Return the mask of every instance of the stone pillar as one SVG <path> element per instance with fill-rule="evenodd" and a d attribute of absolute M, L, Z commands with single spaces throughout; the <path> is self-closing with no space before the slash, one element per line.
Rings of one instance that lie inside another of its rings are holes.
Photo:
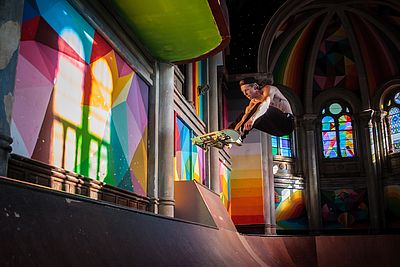
<path fill-rule="evenodd" d="M 208 127 L 210 132 L 219 130 L 218 127 L 219 116 L 218 107 L 218 91 L 217 68 L 217 60 L 216 56 L 212 56 L 209 60 L 209 82 L 210 88 L 208 92 L 209 105 L 208 106 L 209 108 L 208 113 L 209 123 Z M 210 159 L 209 163 L 210 169 L 210 189 L 219 194 L 221 190 L 219 184 L 219 149 L 212 147 L 210 150 Z"/>
<path fill-rule="evenodd" d="M 264 206 L 264 212 L 265 230 L 265 234 L 270 234 L 268 235 L 276 234 L 276 225 L 275 202 L 274 182 L 273 165 L 273 160 L 272 149 L 271 136 L 265 133 L 260 132 L 261 136 L 262 167 L 263 186 Z"/>
<path fill-rule="evenodd" d="M 301 120 L 296 115 L 295 120 L 295 128 L 292 134 L 293 136 L 293 154 L 295 158 L 295 165 L 294 174 L 297 176 L 304 177 L 304 171 L 306 168 L 306 163 L 304 159 L 304 158 L 306 154 L 306 144 L 304 132 L 302 129 Z"/>
<path fill-rule="evenodd" d="M 305 114 L 303 117 L 302 124 L 304 129 L 305 135 L 305 152 L 304 159 L 306 163 L 306 168 L 304 172 L 306 181 L 307 203 L 306 202 L 309 222 L 309 228 L 311 233 L 316 234 L 320 232 L 321 228 L 321 210 L 320 199 L 319 176 L 317 149 L 316 127 L 318 120 L 316 115 L 312 114 Z"/>
<path fill-rule="evenodd" d="M 375 135 L 374 139 L 375 141 L 375 146 L 379 148 L 379 164 L 377 167 L 377 178 L 378 192 L 379 204 L 378 202 L 379 207 L 384 207 L 385 203 L 384 202 L 384 195 L 383 172 L 387 165 L 387 146 L 386 142 L 387 138 L 385 138 L 385 120 L 387 115 L 386 111 L 381 110 L 379 111 L 375 111 L 374 115 L 375 121 L 377 131 L 374 131 Z M 381 224 L 381 228 L 384 229 L 386 224 L 385 214 L 384 209 L 380 208 L 379 213 L 380 211 Z"/>
<path fill-rule="evenodd" d="M 173 108 L 174 86 L 174 69 L 173 65 L 166 63 L 159 63 L 160 81 L 160 90 L 159 94 L 160 98 L 159 115 L 159 144 L 158 148 L 159 154 L 159 169 L 158 173 L 159 177 L 159 214 L 174 217 L 174 168 L 173 160 L 174 148 L 174 112 Z"/>
<path fill-rule="evenodd" d="M 158 213 L 159 197 L 158 169 L 159 157 L 158 141 L 159 125 L 159 111 L 160 99 L 159 95 L 160 89 L 160 77 L 159 68 L 158 64 L 155 64 L 154 69 L 155 71 L 153 77 L 153 85 L 150 90 L 149 95 L 149 104 L 148 141 L 149 139 L 148 146 L 148 192 L 147 194 L 149 198 L 149 211 L 156 213 Z"/>
<path fill-rule="evenodd" d="M 387 112 L 382 110 L 378 111 L 374 111 L 374 118 L 378 133 L 376 143 L 379 148 L 380 167 L 382 168 L 380 170 L 381 172 L 386 164 L 387 150 L 389 146 L 386 142 L 387 139 L 385 138 L 386 134 L 385 121 L 387 116 Z"/>
<path fill-rule="evenodd" d="M 361 136 L 361 147 L 364 147 L 360 151 L 362 154 L 361 159 L 364 164 L 364 168 L 366 173 L 366 180 L 368 196 L 369 205 L 370 223 L 370 229 L 373 231 L 378 231 L 381 227 L 381 219 L 383 214 L 380 205 L 379 188 L 377 175 L 376 170 L 376 162 L 374 154 L 375 154 L 374 150 L 370 144 L 374 144 L 373 135 L 371 131 L 373 131 L 372 119 L 373 117 L 373 110 L 369 109 L 370 110 L 365 110 L 359 114 L 359 121 Z"/>
<path fill-rule="evenodd" d="M 193 107 L 194 109 L 193 100 L 193 68 L 192 63 L 188 63 L 190 64 L 186 64 L 186 68 L 185 83 L 186 93 L 186 97 L 188 101 Z"/>
<path fill-rule="evenodd" d="M 0 176 L 6 176 L 7 172 L 8 160 L 11 149 L 12 138 L 11 138 L 10 130 L 12 107 L 14 96 L 14 91 L 18 53 L 21 31 L 21 26 L 23 11 L 23 0 L 15 0 L 11 1 L 7 0 L 0 0 Z"/>

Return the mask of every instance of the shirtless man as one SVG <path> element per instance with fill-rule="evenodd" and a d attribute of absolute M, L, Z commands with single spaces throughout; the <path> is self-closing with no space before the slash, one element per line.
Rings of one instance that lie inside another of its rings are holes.
<path fill-rule="evenodd" d="M 289 102 L 277 87 L 271 85 L 271 81 L 264 82 L 265 85 L 259 85 L 254 77 L 250 77 L 240 81 L 240 88 L 242 92 L 250 101 L 244 112 L 240 115 L 236 121 L 231 124 L 228 128 L 234 129 L 240 132 L 243 139 L 252 128 L 254 128 L 275 136 L 283 136 L 291 133 L 294 128 L 294 119 Z"/>

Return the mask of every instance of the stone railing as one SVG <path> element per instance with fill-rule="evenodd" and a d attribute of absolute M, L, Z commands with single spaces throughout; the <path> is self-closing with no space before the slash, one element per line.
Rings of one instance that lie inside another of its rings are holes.
<path fill-rule="evenodd" d="M 10 156 L 8 168 L 8 177 L 11 178 L 51 188 L 56 190 L 63 191 L 73 194 L 83 195 L 93 199 L 100 200 L 124 206 L 147 211 L 149 210 L 149 198 L 141 196 L 125 190 L 112 186 L 100 181 L 91 179 L 58 167 L 53 166 L 28 158 L 23 157 L 12 153 Z"/>

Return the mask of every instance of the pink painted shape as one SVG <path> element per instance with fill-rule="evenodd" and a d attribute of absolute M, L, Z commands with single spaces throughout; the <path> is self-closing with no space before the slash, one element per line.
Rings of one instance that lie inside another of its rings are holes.
<path fill-rule="evenodd" d="M 32 156 L 45 115 L 53 88 L 54 85 L 38 70 L 27 60 L 22 55 L 18 59 L 16 81 L 14 94 L 15 98 L 12 117 L 15 122 L 16 126 L 20 133 L 28 152 L 29 156 Z"/>
<path fill-rule="evenodd" d="M 131 179 L 134 189 L 134 193 L 138 194 L 142 196 L 146 196 L 146 194 L 143 188 L 136 177 L 135 176 L 131 171 L 130 175 L 131 173 Z"/>
<path fill-rule="evenodd" d="M 117 68 L 118 68 L 119 77 L 125 76 L 129 74 L 133 71 L 131 67 L 121 58 L 117 52 L 114 52 L 116 59 Z"/>
<path fill-rule="evenodd" d="M 314 75 L 314 79 L 321 89 L 325 89 L 327 78 L 324 76 L 322 76 Z"/>
<path fill-rule="evenodd" d="M 334 86 L 338 85 L 345 77 L 346 76 L 336 76 L 335 79 Z"/>
<path fill-rule="evenodd" d="M 147 120 L 147 115 L 141 94 L 138 79 L 136 74 L 133 78 L 130 90 L 128 94 L 127 100 L 126 100 L 128 108 L 134 114 L 135 120 L 142 134 L 147 125 L 148 121 Z"/>
<path fill-rule="evenodd" d="M 128 159 L 129 163 L 131 161 L 137 149 L 139 143 L 142 138 L 142 132 L 138 124 L 134 115 L 128 107 L 127 110 L 127 116 L 128 132 L 128 138 L 129 142 L 128 153 L 129 158 Z"/>
<path fill-rule="evenodd" d="M 21 54 L 42 73 L 49 81 L 54 82 L 55 75 L 57 71 L 58 63 L 60 56 L 66 56 L 60 54 L 62 53 L 54 49 L 39 42 L 31 41 L 25 41 L 21 43 L 20 55 Z"/>
<path fill-rule="evenodd" d="M 325 55 L 327 50 L 326 47 L 326 41 L 322 41 L 320 47 L 320 51 L 324 53 Z"/>
<path fill-rule="evenodd" d="M 22 41 L 20 45 L 20 55 L 21 55 L 33 65 L 35 66 L 35 68 L 41 72 L 43 76 L 45 76 L 49 81 L 53 81 L 54 79 L 54 75 L 51 75 L 47 66 L 47 63 L 40 52 L 40 50 L 38 44 L 40 44 L 33 41 Z"/>

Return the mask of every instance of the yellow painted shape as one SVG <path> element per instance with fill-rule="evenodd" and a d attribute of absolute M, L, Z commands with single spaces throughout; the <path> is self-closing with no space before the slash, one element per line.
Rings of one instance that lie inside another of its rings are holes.
<path fill-rule="evenodd" d="M 147 148 L 147 131 L 148 131 L 147 127 L 146 127 L 143 134 L 143 137 L 140 141 L 134 155 L 130 164 L 130 167 L 145 191 L 146 193 L 147 191 L 147 178 L 148 174 L 147 169 L 148 169 Z"/>

